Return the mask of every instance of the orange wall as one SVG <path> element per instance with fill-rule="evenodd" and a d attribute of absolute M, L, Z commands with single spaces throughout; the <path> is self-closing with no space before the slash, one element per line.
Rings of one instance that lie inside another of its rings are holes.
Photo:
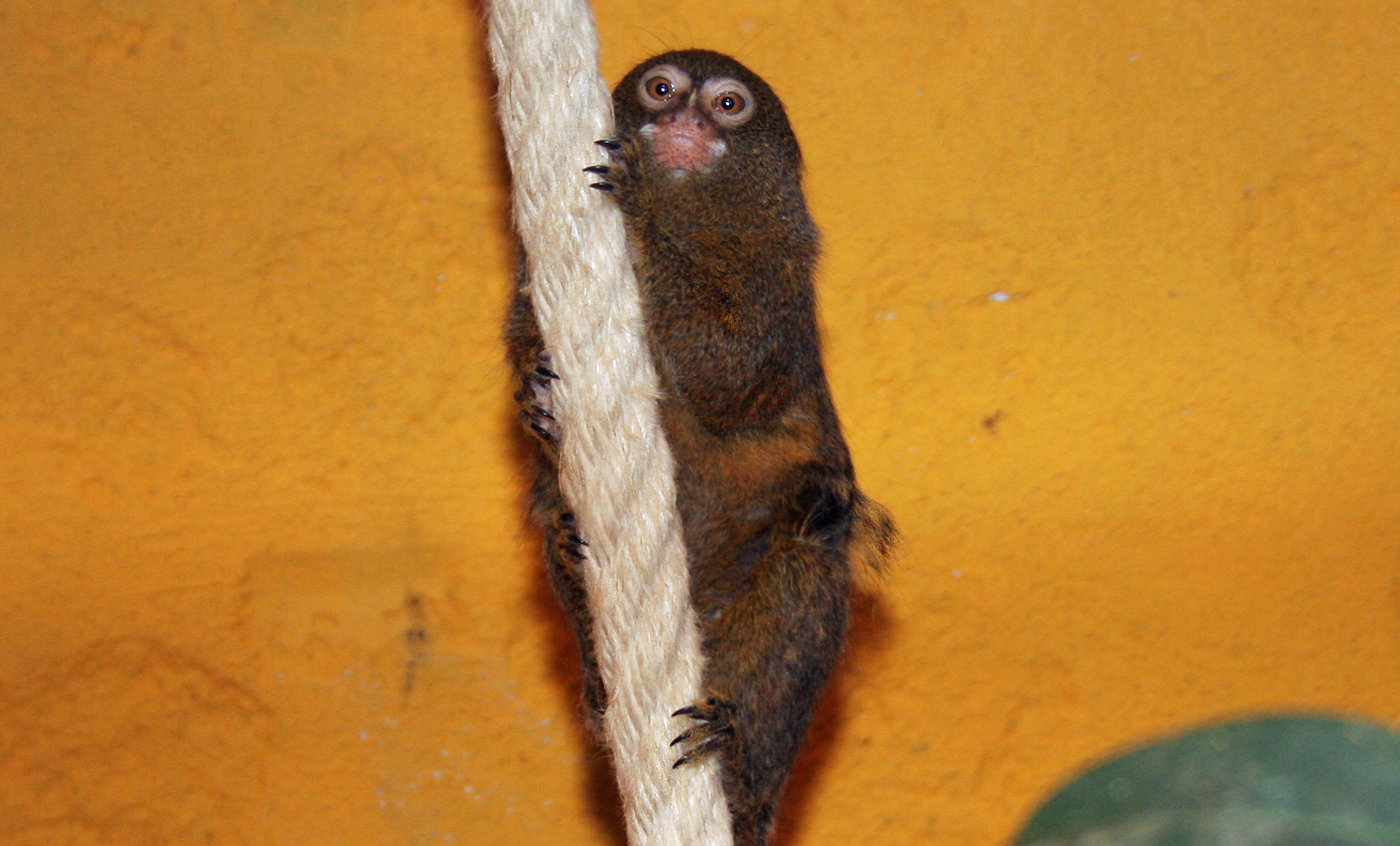
<path fill-rule="evenodd" d="M 739 54 L 783 94 L 808 156 L 811 203 L 827 237 L 822 294 L 831 376 L 865 486 L 894 510 L 905 532 L 903 559 L 877 604 L 869 605 L 796 787 L 787 843 L 1003 843 L 1054 785 L 1111 750 L 1187 724 L 1258 709 L 1334 709 L 1400 723 L 1400 93 L 1400 10 L 1392 3 L 1158 3 L 616 2 L 598 4 L 609 78 L 663 47 L 703 45 Z M 504 181 L 477 8 L 456 0 L 2 0 L 0 13 L 0 745 L 0 842 L 23 844 L 613 843 L 604 771 L 573 720 L 574 659 L 527 529 L 498 325 L 510 282 Z"/>

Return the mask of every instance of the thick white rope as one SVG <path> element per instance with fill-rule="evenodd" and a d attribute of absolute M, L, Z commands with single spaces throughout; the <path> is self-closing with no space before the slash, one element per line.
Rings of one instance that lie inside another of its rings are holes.
<path fill-rule="evenodd" d="M 656 410 L 657 378 L 646 350 L 639 297 L 619 209 L 589 185 L 582 168 L 603 161 L 593 142 L 612 133 L 611 97 L 599 70 L 598 38 L 587 0 L 492 0 L 489 11 L 490 50 L 498 79 L 500 118 L 513 177 L 513 217 L 525 251 L 533 306 L 559 380 L 551 384 L 553 411 L 561 430 L 560 483 L 589 545 L 582 565 L 593 620 L 597 663 L 609 697 L 603 725 L 614 759 L 631 846 L 729 846 L 732 842 L 727 808 L 713 759 L 671 768 L 679 753 L 668 744 L 687 725 L 669 714 L 699 698 L 703 659 L 696 620 L 689 601 L 687 565 L 675 499 L 673 463 Z"/>

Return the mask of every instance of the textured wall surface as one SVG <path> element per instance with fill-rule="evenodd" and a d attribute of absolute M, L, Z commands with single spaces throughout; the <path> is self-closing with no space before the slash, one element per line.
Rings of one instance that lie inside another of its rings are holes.
<path fill-rule="evenodd" d="M 1055 785 L 1112 750 L 1188 725 L 1257 710 L 1337 710 L 1400 725 L 1400 86 L 1400 6 L 1394 3 L 782 2 L 617 2 L 597 5 L 609 78 L 665 47 L 707 46 L 739 55 L 782 93 L 807 154 L 812 208 L 826 235 L 822 296 L 830 374 L 865 487 L 893 509 L 906 535 L 902 561 L 877 601 L 869 602 L 791 793 L 785 843 L 1003 843 Z M 0 784 L 0 842 L 19 844 L 616 844 L 605 768 L 575 722 L 576 660 L 522 517 L 524 482 L 497 329 L 510 285 L 505 183 L 477 8 L 458 0 L 0 0 Z"/>

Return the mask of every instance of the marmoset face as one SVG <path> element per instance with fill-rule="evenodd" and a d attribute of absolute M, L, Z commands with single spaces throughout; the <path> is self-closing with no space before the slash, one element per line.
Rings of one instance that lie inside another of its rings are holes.
<path fill-rule="evenodd" d="M 635 67 L 614 90 L 614 103 L 619 133 L 633 129 L 645 140 L 647 153 L 675 178 L 710 171 L 729 158 L 755 149 L 777 157 L 792 168 L 800 165 L 800 155 L 781 103 L 766 83 L 734 59 L 711 51 L 693 50 L 662 54 Z"/>

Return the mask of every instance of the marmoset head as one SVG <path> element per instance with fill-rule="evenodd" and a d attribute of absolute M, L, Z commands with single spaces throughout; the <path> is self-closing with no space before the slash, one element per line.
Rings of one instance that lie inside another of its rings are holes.
<path fill-rule="evenodd" d="M 774 159 L 768 163 L 796 173 L 801 167 L 801 154 L 779 99 L 764 81 L 731 57 L 705 50 L 687 50 L 661 54 L 638 65 L 619 83 L 613 94 L 617 132 L 635 131 L 645 140 L 648 154 L 675 178 L 710 171 L 736 158 L 752 167 L 763 159 Z"/>

